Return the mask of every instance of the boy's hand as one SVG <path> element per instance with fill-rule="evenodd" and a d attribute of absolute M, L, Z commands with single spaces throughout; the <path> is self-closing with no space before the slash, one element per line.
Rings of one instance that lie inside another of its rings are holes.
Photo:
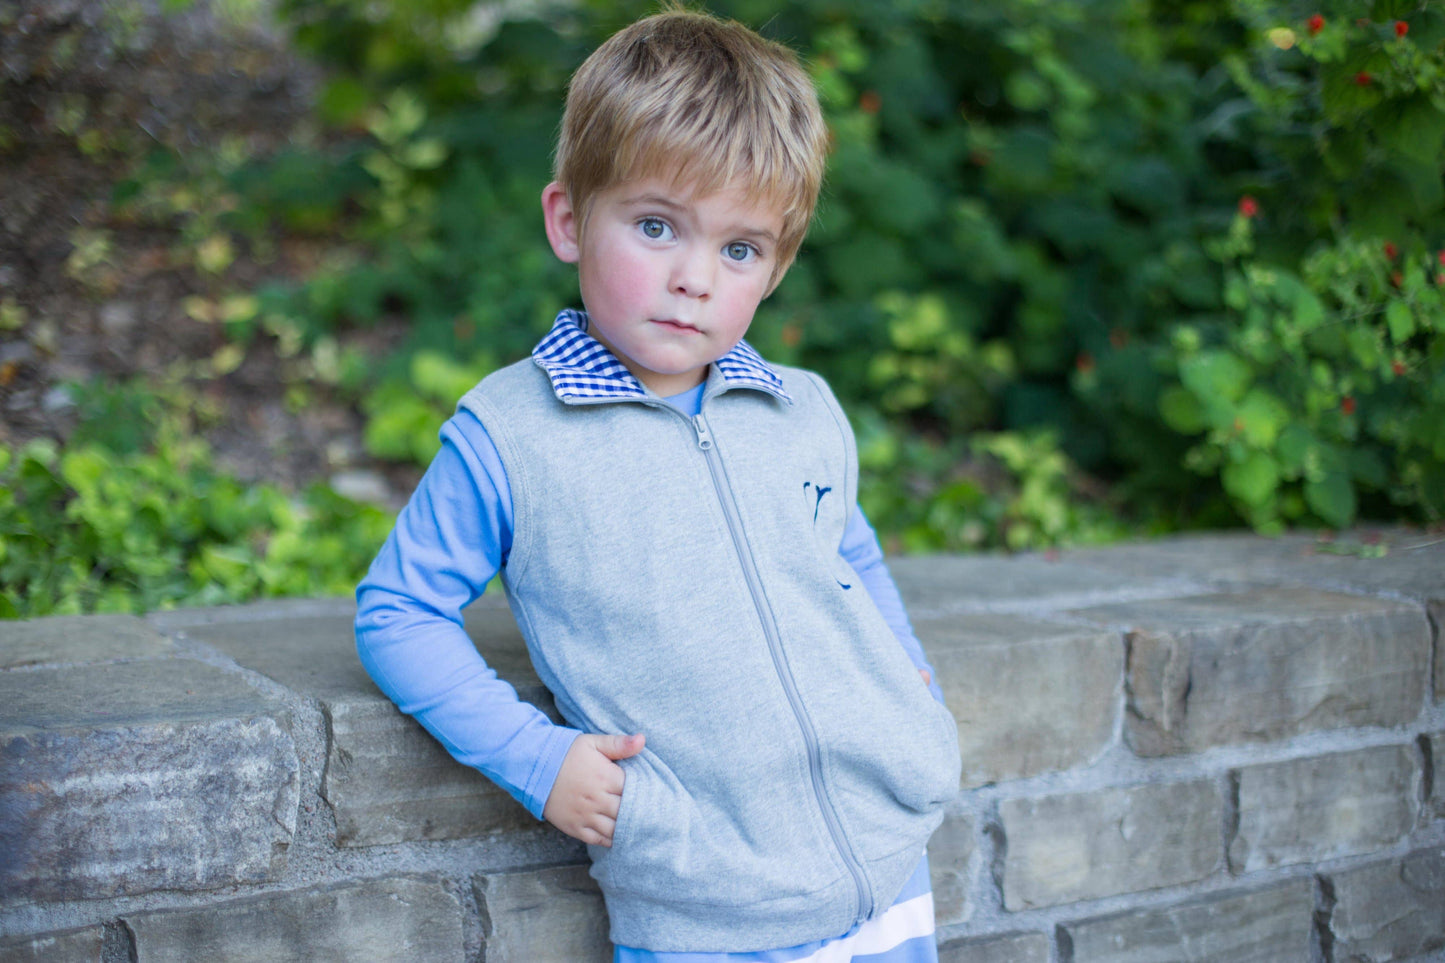
<path fill-rule="evenodd" d="M 932 680 L 931 674 L 926 670 L 918 670 L 926 687 L 929 686 Z"/>
<path fill-rule="evenodd" d="M 628 736 L 583 734 L 574 741 L 566 756 L 544 807 L 544 818 L 566 834 L 589 844 L 610 847 L 625 783 L 625 772 L 615 761 L 633 756 L 643 749 L 646 740 L 640 733 Z"/>

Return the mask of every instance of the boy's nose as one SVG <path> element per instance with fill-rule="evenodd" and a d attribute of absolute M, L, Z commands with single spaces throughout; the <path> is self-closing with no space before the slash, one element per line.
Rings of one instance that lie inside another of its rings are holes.
<path fill-rule="evenodd" d="M 674 264 L 669 286 L 672 292 L 691 298 L 705 298 L 710 294 L 714 279 L 714 273 L 716 268 L 715 259 L 699 248 L 690 248 L 680 254 Z"/>

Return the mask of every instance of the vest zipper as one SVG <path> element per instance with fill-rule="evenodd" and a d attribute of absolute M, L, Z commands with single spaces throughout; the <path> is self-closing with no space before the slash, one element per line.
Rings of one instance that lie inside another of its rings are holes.
<path fill-rule="evenodd" d="M 824 788 L 820 748 L 815 730 L 798 693 L 795 681 L 787 665 L 775 622 L 761 589 L 761 578 L 743 532 L 741 522 L 721 458 L 703 415 L 699 413 L 691 418 L 698 446 L 702 450 L 753 600 L 764 631 L 775 667 L 806 743 L 812 787 L 833 841 L 853 877 L 857 891 L 859 911 L 858 922 L 867 919 L 873 910 L 869 890 L 859 861 L 845 836 L 833 805 Z"/>

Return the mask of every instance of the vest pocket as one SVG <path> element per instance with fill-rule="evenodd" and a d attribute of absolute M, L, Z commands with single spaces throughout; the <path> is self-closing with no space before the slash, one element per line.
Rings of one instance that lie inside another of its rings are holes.
<path fill-rule="evenodd" d="M 646 749 L 641 755 L 620 762 L 625 772 L 624 788 L 615 825 L 611 850 L 615 852 L 622 852 L 630 846 L 634 837 L 636 824 L 641 816 L 638 810 L 647 811 L 647 785 L 650 768 L 645 762 Z"/>

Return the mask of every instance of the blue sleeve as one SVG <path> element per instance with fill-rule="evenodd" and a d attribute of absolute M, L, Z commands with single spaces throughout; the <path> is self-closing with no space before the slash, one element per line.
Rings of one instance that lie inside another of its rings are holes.
<path fill-rule="evenodd" d="M 362 664 L 379 687 L 403 712 L 416 718 L 458 761 L 478 769 L 501 786 L 539 819 L 564 757 L 579 731 L 556 725 L 537 708 L 525 702 L 483 660 L 463 628 L 461 610 L 477 598 L 502 565 L 512 540 L 511 493 L 495 447 L 476 417 L 463 410 L 445 424 L 441 433 L 443 444 L 357 590 L 356 640 Z"/>
<path fill-rule="evenodd" d="M 940 703 L 944 699 L 935 673 L 927 660 L 921 645 L 913 631 L 900 595 L 888 571 L 877 537 L 860 508 L 856 508 L 845 529 L 839 552 L 858 575 L 863 585 L 914 665 L 921 671 L 927 671 L 931 678 L 929 689 Z"/>

